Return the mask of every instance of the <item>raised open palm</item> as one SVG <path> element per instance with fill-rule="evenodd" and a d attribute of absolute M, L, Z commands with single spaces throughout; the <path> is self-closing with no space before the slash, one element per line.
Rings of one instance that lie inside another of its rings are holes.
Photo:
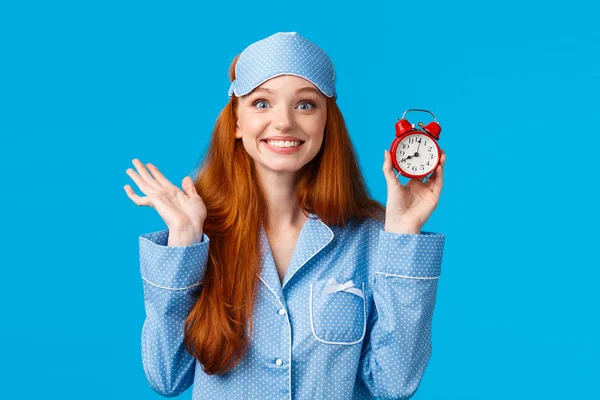
<path fill-rule="evenodd" d="M 141 197 L 134 192 L 130 185 L 125 185 L 124 188 L 129 198 L 139 206 L 150 206 L 157 211 L 170 230 L 192 229 L 197 232 L 201 232 L 208 211 L 202 199 L 198 194 L 192 179 L 187 175 L 182 181 L 182 190 L 166 179 L 163 175 L 153 164 L 147 163 L 146 167 L 137 159 L 133 159 L 133 163 L 136 168 L 137 172 L 131 168 L 127 168 L 126 172 L 136 184 L 145 197 Z"/>

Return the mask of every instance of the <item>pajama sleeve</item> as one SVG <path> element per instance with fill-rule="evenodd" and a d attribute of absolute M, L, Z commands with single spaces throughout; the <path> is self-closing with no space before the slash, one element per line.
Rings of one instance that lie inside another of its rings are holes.
<path fill-rule="evenodd" d="M 186 246 L 167 246 L 169 230 L 157 231 L 139 236 L 140 266 L 146 315 L 142 330 L 142 362 L 144 371 L 151 388 L 164 397 L 175 397 L 192 386 L 195 370 L 195 359 L 186 350 L 184 344 L 184 322 L 200 293 L 202 283 L 206 270 L 209 246 L 209 238 L 204 233 L 201 242 Z"/>
<path fill-rule="evenodd" d="M 438 281 L 440 274 L 445 235 L 423 231 L 419 234 L 398 234 L 380 229 L 378 242 L 374 260 L 373 295 L 373 308 L 369 315 L 368 327 L 369 333 L 368 340 L 364 343 L 359 366 L 358 375 L 373 396 L 382 399 L 407 399 L 413 396 L 418 387 L 432 352 L 431 337 L 431 328 Z"/>

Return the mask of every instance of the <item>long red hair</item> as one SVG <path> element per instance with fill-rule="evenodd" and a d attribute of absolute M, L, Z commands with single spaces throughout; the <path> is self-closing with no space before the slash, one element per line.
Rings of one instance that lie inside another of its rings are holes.
<path fill-rule="evenodd" d="M 259 185 L 252 158 L 246 153 L 241 139 L 235 139 L 237 97 L 233 96 L 217 118 L 209 147 L 196 176 L 196 189 L 206 205 L 208 214 L 202 230 L 210 237 L 208 264 L 200 295 L 185 322 L 185 344 L 187 351 L 199 360 L 207 374 L 223 374 L 231 370 L 240 362 L 248 348 L 253 327 L 252 312 L 260 268 L 259 231 L 260 225 L 269 226 L 268 215 L 264 195 Z M 314 159 L 303 167 L 297 190 L 297 199 L 305 214 L 316 213 L 325 224 L 345 227 L 351 220 L 362 221 L 368 218 L 384 219 L 385 206 L 370 198 L 343 118 L 335 99 L 327 97 L 327 117 L 322 147 Z M 239 54 L 233 61 L 229 73 L 231 82 L 235 79 L 235 67 Z"/>

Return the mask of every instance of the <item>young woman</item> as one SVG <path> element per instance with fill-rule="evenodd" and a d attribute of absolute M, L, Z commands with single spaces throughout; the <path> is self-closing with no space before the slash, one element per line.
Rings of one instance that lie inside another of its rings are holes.
<path fill-rule="evenodd" d="M 444 154 L 439 166 L 426 183 L 412 179 L 403 187 L 394 174 L 390 155 L 386 151 L 383 166 L 388 192 L 386 207 L 369 197 L 341 112 L 336 105 L 335 75 L 330 58 L 315 44 L 294 32 L 280 32 L 250 45 L 232 62 L 230 100 L 216 120 L 210 147 L 194 179 L 185 176 L 181 190 L 166 179 L 154 165 L 133 160 L 137 172 L 130 168 L 126 171 L 146 197 L 137 196 L 128 184 L 124 189 L 135 204 L 155 208 L 169 228 L 140 236 L 140 259 L 147 316 L 142 329 L 142 362 L 149 384 L 157 393 L 172 398 L 193 385 L 193 399 L 328 399 L 409 398 L 416 392 L 431 354 L 431 326 L 445 235 L 420 230 L 438 204 L 442 186 Z"/>

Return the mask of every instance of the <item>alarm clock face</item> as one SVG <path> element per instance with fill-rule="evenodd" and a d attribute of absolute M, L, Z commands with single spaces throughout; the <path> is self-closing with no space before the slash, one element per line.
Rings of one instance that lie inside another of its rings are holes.
<path fill-rule="evenodd" d="M 428 174 L 434 170 L 438 163 L 439 157 L 439 148 L 436 142 L 430 137 L 424 134 L 415 133 L 406 136 L 399 142 L 395 150 L 395 154 L 398 165 L 407 175 L 423 176 Z"/>

